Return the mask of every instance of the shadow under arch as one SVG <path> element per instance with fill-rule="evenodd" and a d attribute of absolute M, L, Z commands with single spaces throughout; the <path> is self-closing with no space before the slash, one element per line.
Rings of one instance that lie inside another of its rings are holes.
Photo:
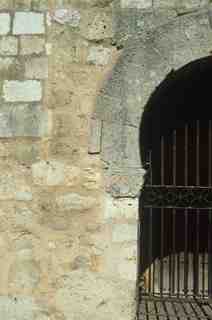
<path fill-rule="evenodd" d="M 171 142 L 172 136 L 174 130 L 179 130 L 179 149 L 182 154 L 177 159 L 179 165 L 176 172 L 178 185 L 185 185 L 185 178 L 183 166 L 184 148 L 183 142 L 184 137 L 182 131 L 188 125 L 191 135 L 196 131 L 195 123 L 199 120 L 201 137 L 200 140 L 200 160 L 199 164 L 200 186 L 208 186 L 208 170 L 205 170 L 208 160 L 208 147 L 209 141 L 207 140 L 208 128 L 208 121 L 212 119 L 212 57 L 208 56 L 191 62 L 178 70 L 169 73 L 165 80 L 160 83 L 149 99 L 145 107 L 140 126 L 140 154 L 143 167 L 148 170 L 144 182 L 144 188 L 148 181 L 149 153 L 150 149 L 152 153 L 152 161 L 154 180 L 154 184 L 161 185 L 161 138 L 165 137 L 167 145 Z M 139 211 L 141 227 L 141 232 L 139 240 L 139 279 L 155 260 L 161 256 L 161 214 L 157 209 L 150 220 L 149 210 L 143 210 L 142 201 L 142 191 L 139 202 Z M 209 233 L 208 218 L 206 215 L 200 215 L 199 253 L 208 251 L 208 231 Z M 184 222 L 184 216 L 179 214 L 176 219 L 176 226 L 175 253 L 185 252 L 185 239 L 182 235 Z M 163 256 L 165 257 L 172 254 L 172 238 L 170 212 L 166 213 L 167 218 L 163 228 L 165 242 Z M 194 173 L 197 166 L 195 155 L 191 150 L 196 143 L 191 143 L 188 157 L 194 157 L 190 164 L 188 171 L 188 185 L 196 185 L 196 177 Z M 195 246 L 196 238 L 192 236 L 192 227 L 195 230 L 197 222 L 192 216 L 188 222 L 190 224 L 189 239 L 187 245 L 187 252 L 192 251 Z M 167 174 L 165 184 L 170 185 L 174 182 Z M 149 249 L 150 251 L 150 228 L 152 236 L 151 240 L 152 251 L 150 260 Z M 167 161 L 167 173 L 171 170 Z M 168 150 L 165 156 L 169 157 Z"/>

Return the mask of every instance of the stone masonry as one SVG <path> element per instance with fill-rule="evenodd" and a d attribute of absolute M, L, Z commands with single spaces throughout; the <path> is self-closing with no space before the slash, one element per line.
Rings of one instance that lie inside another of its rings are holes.
<path fill-rule="evenodd" d="M 210 54 L 212 45 L 210 0 L 0 0 L 0 198 L 0 251 L 1 263 L 0 286 L 0 319 L 9 320 L 131 320 L 135 319 L 135 295 L 136 291 L 138 196 L 144 173 L 140 162 L 138 146 L 138 128 L 145 103 L 153 90 L 172 68 L 178 68 L 188 62 Z"/>

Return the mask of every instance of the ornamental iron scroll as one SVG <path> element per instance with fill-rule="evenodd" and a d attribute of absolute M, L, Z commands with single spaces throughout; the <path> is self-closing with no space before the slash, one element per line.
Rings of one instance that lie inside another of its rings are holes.
<path fill-rule="evenodd" d="M 212 209 L 212 188 L 208 187 L 195 187 L 191 186 L 187 187 L 179 186 L 150 186 L 146 185 L 141 191 L 141 195 L 142 203 L 143 207 L 168 208 L 185 208 L 208 209 Z"/>

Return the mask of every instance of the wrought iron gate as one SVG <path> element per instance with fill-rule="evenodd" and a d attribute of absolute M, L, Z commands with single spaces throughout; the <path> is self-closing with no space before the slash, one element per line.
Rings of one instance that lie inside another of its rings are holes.
<path fill-rule="evenodd" d="M 140 222 L 139 285 L 139 319 L 158 319 L 159 316 L 167 318 L 180 318 L 189 319 L 193 318 L 206 319 L 212 319 L 212 308 L 210 304 L 210 298 L 212 294 L 212 185 L 212 120 L 205 121 L 197 120 L 168 133 L 160 138 L 160 146 L 155 145 L 149 153 L 147 161 L 148 170 L 140 198 Z M 162 303 L 163 314 L 161 315 L 156 304 Z M 198 303 L 199 312 L 194 306 L 193 302 Z M 179 315 L 177 304 L 181 306 L 181 315 Z M 175 307 L 167 308 L 167 301 Z M 203 308 L 207 303 L 208 312 Z M 151 309 L 153 313 L 147 311 Z"/>

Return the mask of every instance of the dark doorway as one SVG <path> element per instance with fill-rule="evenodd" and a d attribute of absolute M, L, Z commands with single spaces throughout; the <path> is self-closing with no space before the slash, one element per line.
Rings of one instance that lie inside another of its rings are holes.
<path fill-rule="evenodd" d="M 185 311 L 189 303 L 198 302 L 201 314 L 201 318 L 210 318 L 212 314 L 212 308 L 208 305 L 210 315 L 200 307 L 209 302 L 212 294 L 212 194 L 212 56 L 192 62 L 176 72 L 171 72 L 151 96 L 145 109 L 140 128 L 140 145 L 142 164 L 147 171 L 144 184 L 141 191 L 140 204 L 139 274 L 138 281 L 140 307 L 142 301 L 170 301 L 184 304 L 183 318 L 192 318 L 190 313 Z M 163 311 L 168 318 L 168 311 L 167 306 L 163 304 Z M 175 306 L 173 316 L 179 317 Z M 152 305 L 156 315 L 158 317 L 158 309 Z M 148 315 L 148 303 L 145 308 Z M 195 312 L 193 318 L 198 318 Z"/>

